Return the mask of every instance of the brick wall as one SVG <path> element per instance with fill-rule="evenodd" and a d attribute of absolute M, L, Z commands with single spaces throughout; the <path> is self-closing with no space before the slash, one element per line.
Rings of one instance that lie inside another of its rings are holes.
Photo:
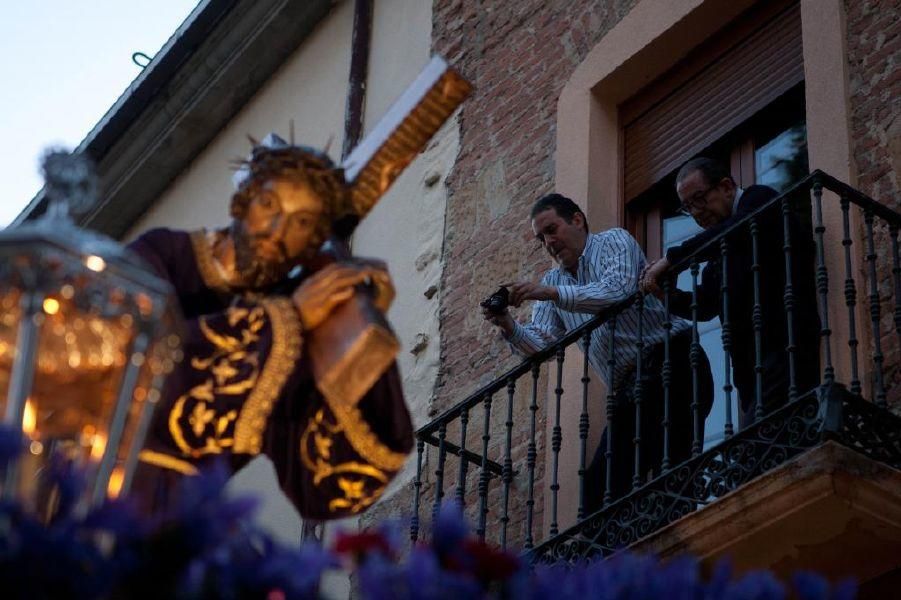
<path fill-rule="evenodd" d="M 573 71 L 589 51 L 633 6 L 636 0 L 547 2 L 543 0 L 508 2 L 504 0 L 435 0 L 433 7 L 433 50 L 444 56 L 476 85 L 474 96 L 466 103 L 461 116 L 461 151 L 449 180 L 443 255 L 445 263 L 440 289 L 441 365 L 430 417 L 440 413 L 518 361 L 481 316 L 477 302 L 510 279 L 537 279 L 551 262 L 532 237 L 527 214 L 534 200 L 553 188 L 557 97 Z M 512 454 L 518 473 L 511 486 L 510 542 L 521 546 L 525 535 L 524 506 L 527 493 L 525 461 L 529 418 L 526 378 L 519 384 L 514 414 L 515 429 Z M 538 457 L 534 535 L 541 539 L 544 489 L 544 458 L 546 369 L 540 383 L 542 407 L 538 415 Z M 502 463 L 506 393 L 496 396 L 492 416 L 491 458 Z M 364 526 L 384 515 L 408 513 L 413 498 L 408 488 L 381 503 L 364 517 Z M 427 448 L 423 469 L 424 478 L 422 517 L 427 520 L 433 499 L 437 451 Z M 497 541 L 497 524 L 501 514 L 502 483 L 495 478 L 489 487 L 489 521 L 494 523 L 493 541 Z M 467 511 L 475 523 L 479 503 L 477 469 L 470 467 L 467 488 Z M 481 415 L 474 411 L 469 427 L 469 449 L 481 449 Z M 457 460 L 449 456 L 445 476 L 445 494 L 452 497 L 457 479 Z M 448 429 L 448 439 L 456 442 L 456 425 Z M 526 317 L 528 306 L 516 316 Z"/>
<path fill-rule="evenodd" d="M 507 279 L 536 278 L 549 266 L 549 260 L 533 239 L 527 216 L 533 201 L 553 188 L 557 98 L 568 78 L 587 53 L 635 4 L 634 0 L 547 2 L 543 0 L 526 0 L 521 2 L 436 0 L 433 10 L 433 47 L 472 80 L 477 90 L 462 112 L 461 152 L 450 180 L 445 232 L 445 265 L 440 315 L 442 329 L 441 370 L 433 411 L 442 410 L 476 385 L 490 379 L 498 364 L 507 360 L 510 352 L 480 317 L 478 301 Z"/>
<path fill-rule="evenodd" d="M 851 113 L 850 117 L 852 154 L 858 178 L 858 187 L 865 193 L 897 210 L 901 209 L 900 185 L 901 171 L 901 3 L 897 0 L 846 0 L 847 40 Z M 892 266 L 890 239 L 884 227 L 877 227 L 876 235 L 879 294 L 882 300 L 881 315 L 886 382 L 889 386 L 889 399 L 895 410 L 901 410 L 901 354 L 895 329 Z M 858 290 L 865 295 L 869 290 Z"/>
<path fill-rule="evenodd" d="M 433 7 L 433 47 L 475 83 L 475 93 L 462 112 L 461 152 L 449 181 L 445 231 L 445 267 L 442 281 L 440 319 L 442 330 L 441 364 L 432 411 L 439 413 L 516 362 L 506 345 L 482 319 L 477 303 L 505 281 L 538 278 L 551 261 L 533 238 L 527 215 L 536 198 L 553 190 L 557 100 L 564 85 L 586 54 L 634 5 L 634 0 L 606 2 L 586 1 L 554 2 L 527 0 L 522 2 L 438 0 Z M 510 543 L 521 546 L 525 536 L 526 456 L 529 415 L 525 394 L 519 393 L 514 412 L 513 462 L 518 474 L 511 487 Z M 546 385 L 545 376 L 541 377 L 534 537 L 542 540 L 549 516 L 544 494 L 550 483 L 545 474 L 545 425 L 548 418 L 543 395 Z M 489 539 L 497 540 L 503 484 L 498 479 L 489 486 Z M 494 419 L 491 458 L 502 462 L 502 419 Z M 478 504 L 477 486 L 470 485 L 467 501 L 474 518 Z M 561 473 L 562 493 L 572 494 L 573 473 Z M 575 430 L 566 431 L 564 443 L 577 444 Z M 525 307 L 513 315 L 525 319 L 530 307 Z M 502 397 L 494 401 L 502 407 Z"/>

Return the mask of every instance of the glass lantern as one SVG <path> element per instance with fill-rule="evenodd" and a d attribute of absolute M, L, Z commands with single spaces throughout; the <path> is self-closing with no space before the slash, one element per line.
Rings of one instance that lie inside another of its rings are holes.
<path fill-rule="evenodd" d="M 64 460 L 82 469 L 88 481 L 84 503 L 96 504 L 127 492 L 164 378 L 180 358 L 177 306 L 171 287 L 117 242 L 77 227 L 68 214 L 68 207 L 83 208 L 93 201 L 95 185 L 89 162 L 79 154 L 51 153 L 44 159 L 45 192 L 51 203 L 45 216 L 0 232 L 0 411 L 6 424 L 22 430 L 27 448 L 17 463 L 9 466 L 2 486 L 5 497 L 16 496 L 32 510 L 51 516 L 55 491 L 46 487 L 42 474 L 52 461 Z"/>

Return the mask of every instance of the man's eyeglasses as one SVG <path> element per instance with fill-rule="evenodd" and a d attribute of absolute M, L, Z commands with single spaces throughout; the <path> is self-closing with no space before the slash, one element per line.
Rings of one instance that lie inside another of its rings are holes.
<path fill-rule="evenodd" d="M 706 206 L 708 201 L 707 199 L 710 192 L 717 187 L 718 184 L 708 187 L 693 194 L 686 200 L 680 203 L 679 211 L 686 215 L 691 216 L 692 211 Z"/>

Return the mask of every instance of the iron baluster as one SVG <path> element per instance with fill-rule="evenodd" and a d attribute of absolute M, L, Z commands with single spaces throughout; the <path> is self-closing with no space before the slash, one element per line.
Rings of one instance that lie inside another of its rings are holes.
<path fill-rule="evenodd" d="M 487 515 L 489 511 L 488 506 L 488 490 L 490 478 L 490 474 L 488 468 L 488 450 L 490 438 L 490 422 L 492 399 L 491 393 L 485 395 L 483 404 L 484 408 L 484 423 L 482 439 L 482 452 L 481 456 L 482 460 L 478 490 L 480 503 L 477 533 L 480 540 L 484 541 L 486 532 L 486 527 Z"/>
<path fill-rule="evenodd" d="M 815 221 L 814 228 L 817 257 L 816 283 L 818 292 L 821 323 L 820 335 L 823 343 L 824 353 L 824 372 L 823 383 L 828 384 L 834 382 L 835 377 L 831 354 L 831 330 L 829 325 L 828 294 L 828 273 L 825 258 L 825 244 L 824 240 L 825 228 L 822 213 L 822 184 L 819 178 L 815 178 L 812 189 L 814 198 Z"/>
<path fill-rule="evenodd" d="M 445 445 L 447 426 L 446 422 L 442 422 L 439 427 L 438 434 L 438 455 L 435 473 L 436 479 L 432 516 L 433 522 L 439 511 L 444 495 L 444 470 L 446 458 L 446 447 Z"/>
<path fill-rule="evenodd" d="M 530 556 L 533 563 L 547 561 L 575 563 L 581 559 L 607 556 L 732 492 L 761 475 L 778 468 L 802 453 L 823 443 L 824 422 L 821 396 L 806 392 L 798 401 L 771 411 L 764 419 L 749 426 L 731 438 L 720 443 L 657 478 L 605 508 L 601 512 L 539 545 Z M 897 445 L 901 419 L 857 397 L 845 397 L 841 399 L 845 415 L 854 423 L 867 423 L 871 426 L 845 428 L 845 433 L 857 448 L 872 448 L 879 461 L 901 465 L 901 446 Z M 888 431 L 892 443 L 885 445 Z M 872 428 L 881 425 L 883 430 Z"/>
<path fill-rule="evenodd" d="M 460 420 L 461 424 L 460 439 L 460 457 L 458 468 L 458 478 L 456 492 L 456 500 L 461 508 L 465 506 L 466 478 L 468 470 L 468 460 L 465 459 L 466 450 L 467 428 L 469 420 L 469 409 L 465 408 L 461 411 Z"/>
<path fill-rule="evenodd" d="M 512 445 L 513 417 L 513 409 L 515 389 L 515 379 L 509 378 L 507 382 L 507 419 L 505 423 L 506 433 L 504 451 L 504 457 L 502 477 L 503 487 L 503 511 L 501 519 L 502 528 L 501 533 L 501 547 L 506 549 L 507 543 L 507 533 L 509 521 L 509 494 L 513 476 L 511 449 Z"/>
<path fill-rule="evenodd" d="M 753 321 L 755 352 L 755 363 L 754 367 L 755 377 L 755 416 L 754 421 L 758 421 L 764 417 L 764 409 L 762 392 L 763 382 L 762 347 L 763 315 L 760 295 L 761 283 L 761 268 L 759 260 L 759 227 L 756 219 L 751 219 L 750 224 L 750 230 L 752 242 L 752 267 L 754 304 L 752 317 Z"/>
<path fill-rule="evenodd" d="M 729 315 L 728 272 L 728 245 L 727 238 L 723 237 L 720 241 L 721 273 L 722 318 L 721 329 L 721 337 L 723 349 L 724 381 L 723 387 L 725 403 L 724 439 L 730 439 L 734 433 L 732 409 L 732 394 L 733 388 L 731 380 L 732 325 Z"/>
<path fill-rule="evenodd" d="M 555 409 L 554 426 L 552 432 L 552 451 L 553 455 L 552 470 L 552 480 L 550 488 L 552 493 L 551 504 L 551 511 L 550 534 L 555 536 L 558 532 L 558 495 L 560 487 L 559 482 L 559 455 L 562 445 L 561 411 L 563 366 L 565 351 L 565 347 L 559 347 L 556 352 L 556 360 L 557 366 L 555 396 Z"/>
<path fill-rule="evenodd" d="M 608 372 L 608 381 L 606 411 L 607 446 L 605 450 L 605 463 L 606 467 L 605 482 L 605 488 L 602 505 L 607 506 L 612 500 L 612 494 L 611 490 L 614 453 L 613 437 L 616 433 L 614 426 L 616 407 L 615 364 L 615 339 L 616 317 L 609 319 L 609 348 L 607 364 Z"/>
<path fill-rule="evenodd" d="M 664 399 L 663 414 L 663 452 L 661 468 L 664 473 L 670 469 L 670 458 L 669 454 L 671 421 L 670 414 L 670 391 L 672 371 L 671 360 L 671 339 L 672 321 L 670 309 L 670 299 L 672 283 L 672 278 L 667 274 L 662 281 L 663 286 L 665 317 L 663 324 L 664 334 L 664 357 L 662 369 L 662 379 Z"/>
<path fill-rule="evenodd" d="M 638 334 L 636 348 L 635 380 L 634 384 L 633 397 L 635 416 L 635 426 L 633 442 L 634 448 L 634 466 L 632 482 L 633 490 L 641 486 L 641 462 L 640 458 L 641 448 L 641 407 L 643 392 L 642 370 L 644 345 L 643 332 L 644 296 L 639 293 L 635 301 L 638 315 Z"/>
<path fill-rule="evenodd" d="M 871 321 L 873 332 L 873 355 L 875 388 L 875 405 L 882 407 L 886 407 L 886 397 L 882 370 L 884 358 L 882 351 L 880 320 L 880 303 L 877 277 L 875 244 L 873 227 L 874 221 L 874 215 L 871 208 L 866 208 L 864 213 L 867 247 L 867 253 L 865 259 L 868 264 L 869 286 L 870 290 L 869 297 L 869 305 Z"/>
<path fill-rule="evenodd" d="M 414 496 L 413 513 L 410 528 L 410 537 L 412 542 L 418 541 L 420 525 L 420 507 L 422 482 L 421 478 L 424 447 L 424 439 L 417 437 L 416 448 L 417 446 L 417 454 L 416 473 L 414 481 Z"/>
<path fill-rule="evenodd" d="M 889 227 L 892 246 L 893 269 L 892 267 L 894 290 L 894 322 L 896 333 L 899 339 L 899 344 L 901 344 L 901 254 L 899 254 L 899 244 L 898 240 L 899 232 L 899 228 L 896 224 Z"/>
<path fill-rule="evenodd" d="M 700 387 L 699 372 L 701 347 L 699 342 L 698 321 L 698 281 L 699 265 L 696 258 L 692 258 L 690 269 L 692 282 L 691 303 L 690 307 L 692 318 L 692 339 L 690 351 L 690 363 L 692 371 L 692 400 L 690 408 L 692 412 L 693 431 L 692 452 L 693 457 L 699 455 L 702 449 L 700 418 Z"/>
<path fill-rule="evenodd" d="M 784 304 L 786 313 L 787 333 L 787 343 L 786 350 L 788 354 L 789 374 L 789 402 L 794 402 L 798 398 L 796 359 L 797 346 L 796 346 L 794 321 L 795 303 L 792 268 L 792 244 L 790 226 L 791 204 L 787 195 L 783 195 L 781 202 L 783 221 L 783 248 L 785 259 L 785 269 Z"/>
<path fill-rule="evenodd" d="M 588 358 L 592 332 L 587 330 L 583 337 L 584 349 L 582 383 L 582 402 L 579 426 L 580 450 L 580 459 L 578 475 L 579 479 L 579 501 L 577 515 L 578 519 L 582 519 L 585 515 L 584 497 L 585 493 L 585 483 L 587 455 L 587 441 L 589 430 L 588 399 L 588 393 L 590 380 L 589 373 L 589 362 Z"/>
<path fill-rule="evenodd" d="M 540 365 L 536 360 L 532 365 L 531 371 L 532 375 L 532 390 L 530 406 L 530 432 L 527 450 L 528 494 L 526 505 L 526 533 L 525 548 L 530 549 L 535 545 L 532 533 L 535 501 L 534 496 L 535 471 L 537 458 L 536 427 L 538 404 L 538 384 L 540 373 Z"/>
<path fill-rule="evenodd" d="M 853 243 L 850 232 L 850 202 L 846 193 L 842 193 L 840 202 L 842 211 L 843 223 L 843 233 L 842 246 L 844 247 L 845 277 L 844 293 L 848 316 L 849 337 L 848 341 L 851 371 L 850 390 L 853 394 L 861 394 L 861 387 L 858 366 L 858 340 L 856 334 L 856 300 L 857 296 L 856 285 L 853 273 L 851 250 Z"/>

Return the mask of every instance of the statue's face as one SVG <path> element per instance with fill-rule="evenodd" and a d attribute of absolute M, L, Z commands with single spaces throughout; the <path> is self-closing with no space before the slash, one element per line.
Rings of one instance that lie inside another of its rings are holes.
<path fill-rule="evenodd" d="M 294 267 L 315 255 L 323 241 L 323 202 L 306 183 L 295 180 L 276 178 L 266 182 L 251 199 L 242 218 L 236 219 L 234 224 L 235 238 L 235 264 L 237 272 L 245 284 L 251 287 L 260 287 L 280 281 Z"/>

